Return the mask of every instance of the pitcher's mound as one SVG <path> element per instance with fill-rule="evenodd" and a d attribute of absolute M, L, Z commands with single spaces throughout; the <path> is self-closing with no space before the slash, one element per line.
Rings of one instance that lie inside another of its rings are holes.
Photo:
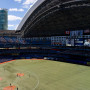
<path fill-rule="evenodd" d="M 7 87 L 6 87 L 2 90 L 13 90 L 17 87 L 15 86 L 9 86 Z"/>
<path fill-rule="evenodd" d="M 17 73 L 17 76 L 21 76 L 20 77 L 24 76 L 24 73 Z"/>

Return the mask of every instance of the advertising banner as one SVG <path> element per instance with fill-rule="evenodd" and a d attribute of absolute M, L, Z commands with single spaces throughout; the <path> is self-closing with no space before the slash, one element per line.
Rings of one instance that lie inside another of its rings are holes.
<path fill-rule="evenodd" d="M 85 31 L 84 29 L 84 35 L 90 35 L 90 29 L 86 29 Z"/>
<path fill-rule="evenodd" d="M 74 46 L 74 39 L 66 39 L 66 46 Z"/>
<path fill-rule="evenodd" d="M 70 31 L 65 31 L 66 36 L 67 35 L 70 35 Z"/>
<path fill-rule="evenodd" d="M 75 39 L 75 46 L 83 46 L 84 40 L 81 38 L 77 39 Z"/>
<path fill-rule="evenodd" d="M 79 36 L 83 35 L 83 30 L 79 30 L 75 31 L 70 31 L 70 36 Z"/>
<path fill-rule="evenodd" d="M 90 39 L 85 39 L 84 42 L 84 46 L 90 47 Z"/>

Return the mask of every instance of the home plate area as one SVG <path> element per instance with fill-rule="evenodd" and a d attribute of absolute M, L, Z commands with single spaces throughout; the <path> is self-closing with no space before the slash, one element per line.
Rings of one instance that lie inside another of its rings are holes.
<path fill-rule="evenodd" d="M 15 90 L 16 86 L 7 86 L 9 87 L 6 87 L 2 90 Z M 18 90 L 18 88 L 16 89 Z"/>

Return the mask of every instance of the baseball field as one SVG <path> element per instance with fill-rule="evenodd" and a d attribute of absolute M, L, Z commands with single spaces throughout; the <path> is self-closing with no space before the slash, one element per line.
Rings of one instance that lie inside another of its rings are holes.
<path fill-rule="evenodd" d="M 81 65 L 73 64 L 62 62 L 53 61 L 45 60 L 17 60 L 6 63 L 0 64 L 0 90 L 90 90 L 90 68 L 89 66 L 85 66 Z"/>

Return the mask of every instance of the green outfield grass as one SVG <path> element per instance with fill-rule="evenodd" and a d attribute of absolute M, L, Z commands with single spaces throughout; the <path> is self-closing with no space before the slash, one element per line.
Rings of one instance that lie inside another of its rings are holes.
<path fill-rule="evenodd" d="M 11 82 L 13 86 L 15 86 L 19 88 L 19 90 L 90 90 L 90 67 L 81 65 L 67 63 L 54 61 L 42 60 L 16 60 L 18 61 L 13 61 L 8 63 L 2 64 L 0 64 L 0 78 L 1 76 L 3 80 L 0 81 L 0 90 L 3 90 L 3 88 L 9 86 Z M 22 77 L 17 77 L 17 73 L 24 73 L 24 76 Z"/>

